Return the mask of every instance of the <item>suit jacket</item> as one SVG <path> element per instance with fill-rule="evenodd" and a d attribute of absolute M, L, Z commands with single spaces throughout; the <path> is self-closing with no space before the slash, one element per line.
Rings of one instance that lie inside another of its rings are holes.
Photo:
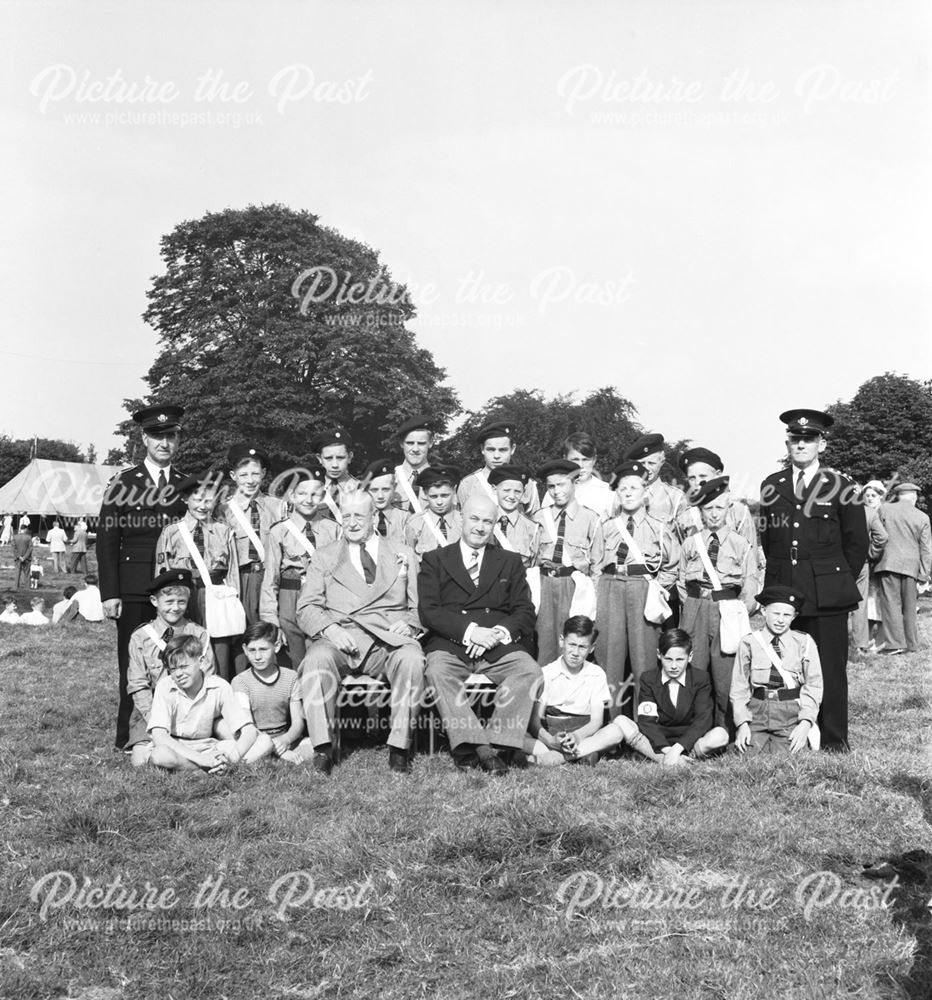
<path fill-rule="evenodd" d="M 876 572 L 892 572 L 912 577 L 921 582 L 928 581 L 932 564 L 932 534 L 929 517 L 908 501 L 882 504 L 882 516 L 888 537 L 887 543 L 875 567 Z"/>
<path fill-rule="evenodd" d="M 844 476 L 826 469 L 818 469 L 801 499 L 794 496 L 795 469 L 788 468 L 765 478 L 761 488 L 762 547 L 766 558 L 765 586 L 776 584 L 798 588 L 806 595 L 800 614 L 805 615 L 830 615 L 854 610 L 860 601 L 856 580 L 868 554 L 868 537 L 864 507 L 856 500 L 854 484 Z"/>
<path fill-rule="evenodd" d="M 20 532 L 13 536 L 12 541 L 13 552 L 16 559 L 21 562 L 31 561 L 33 553 L 33 538 L 31 534 L 24 532 Z"/>
<path fill-rule="evenodd" d="M 463 640 L 467 627 L 473 622 L 487 629 L 499 625 L 509 630 L 513 643 L 497 645 L 484 658 L 493 663 L 507 653 L 518 651 L 528 652 L 537 620 L 521 556 L 489 544 L 484 551 L 478 583 L 475 587 L 463 562 L 459 541 L 424 554 L 418 578 L 420 620 L 430 634 L 425 644 L 425 651 L 442 650 L 453 653 L 468 663 Z"/>
<path fill-rule="evenodd" d="M 409 548 L 390 539 L 380 538 L 375 581 L 368 585 L 350 560 L 348 541 L 342 539 L 317 549 L 309 562 L 304 583 L 298 597 L 296 611 L 297 623 L 310 638 L 317 638 L 330 624 L 337 624 L 353 633 L 360 650 L 360 663 L 376 641 L 392 646 L 417 643 L 416 639 L 390 631 L 392 625 L 402 620 L 418 633 L 420 624 L 417 612 L 418 598 L 415 555 Z"/>
<path fill-rule="evenodd" d="M 642 674 L 639 684 L 638 727 L 649 740 L 656 750 L 679 743 L 687 754 L 697 741 L 713 727 L 713 701 L 708 673 L 687 666 L 677 697 L 677 703 L 674 707 L 660 669 L 655 667 Z"/>
<path fill-rule="evenodd" d="M 100 513 L 96 544 L 101 601 L 118 598 L 126 601 L 148 603 L 145 589 L 154 577 L 155 550 L 162 528 L 185 515 L 187 505 L 172 489 L 185 477 L 172 466 L 168 487 L 161 495 L 143 463 L 123 471 L 112 479 L 105 492 Z"/>
<path fill-rule="evenodd" d="M 868 559 L 874 563 L 878 560 L 888 540 L 888 535 L 884 521 L 885 514 L 879 506 L 873 508 L 865 506 L 866 521 L 869 539 L 869 546 Z"/>

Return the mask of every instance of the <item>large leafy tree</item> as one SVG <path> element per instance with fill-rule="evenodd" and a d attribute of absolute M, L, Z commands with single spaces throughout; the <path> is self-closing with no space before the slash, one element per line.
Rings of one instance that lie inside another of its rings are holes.
<path fill-rule="evenodd" d="M 83 462 L 87 460 L 85 455 L 77 444 L 57 439 L 34 438 L 22 439 L 13 439 L 6 435 L 0 435 L 0 485 L 5 484 L 21 471 L 34 457 L 71 462 Z"/>
<path fill-rule="evenodd" d="M 507 417 L 515 423 L 517 431 L 517 448 L 515 460 L 534 469 L 549 459 L 560 456 L 562 442 L 571 432 L 586 431 L 596 440 L 599 456 L 597 466 L 606 479 L 621 460 L 624 450 L 645 431 L 635 420 L 637 410 L 632 403 L 620 395 L 613 386 L 595 390 L 579 401 L 572 392 L 547 399 L 540 390 L 517 390 L 509 394 L 492 398 L 480 409 L 470 413 L 454 435 L 441 444 L 439 453 L 467 473 L 480 465 L 479 449 L 475 442 L 476 431 L 486 423 Z M 663 478 L 674 479 L 675 469 L 668 465 Z"/>
<path fill-rule="evenodd" d="M 916 481 L 928 499 L 932 499 L 932 382 L 914 380 L 902 375 L 888 372 L 864 382 L 849 402 L 838 401 L 826 409 L 835 417 L 826 454 L 826 462 L 862 483 L 871 479 Z"/>
<path fill-rule="evenodd" d="M 241 438 L 255 441 L 269 451 L 277 469 L 308 461 L 314 435 L 337 423 L 351 429 L 356 445 L 356 467 L 388 448 L 394 426 L 413 412 L 433 412 L 444 422 L 460 410 L 455 392 L 444 384 L 445 374 L 405 327 L 415 312 L 403 286 L 396 285 L 375 250 L 319 224 L 315 215 L 271 205 L 214 213 L 180 224 L 160 242 L 166 272 L 154 278 L 144 319 L 159 333 L 159 352 L 146 377 L 151 392 L 146 402 L 176 402 L 186 407 L 182 464 L 191 471 L 221 462 L 228 446 Z M 129 433 L 126 458 L 138 458 L 138 441 Z M 125 406 L 129 413 L 140 401 L 127 399 Z"/>

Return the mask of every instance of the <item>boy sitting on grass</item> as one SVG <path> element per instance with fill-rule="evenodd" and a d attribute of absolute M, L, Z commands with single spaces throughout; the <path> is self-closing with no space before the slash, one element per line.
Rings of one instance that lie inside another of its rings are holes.
<path fill-rule="evenodd" d="M 41 626 L 51 624 L 49 618 L 45 616 L 44 611 L 45 603 L 43 598 L 39 597 L 33 597 L 30 602 L 32 611 L 23 614 L 20 618 L 20 623 L 35 626 Z"/>
<path fill-rule="evenodd" d="M 542 668 L 543 692 L 532 714 L 525 749 L 531 756 L 531 762 L 543 765 L 558 765 L 568 761 L 594 765 L 599 758 L 595 746 L 583 752 L 579 748 L 588 744 L 588 738 L 601 731 L 605 710 L 610 697 L 605 670 L 588 660 L 595 641 L 594 623 L 590 618 L 581 615 L 568 618 L 563 625 L 560 641 L 561 657 Z M 612 730 L 621 734 L 616 742 L 623 739 L 638 750 L 646 743 L 635 724 L 620 716 Z"/>
<path fill-rule="evenodd" d="M 138 627 L 131 635 L 128 648 L 127 693 L 133 698 L 134 708 L 130 720 L 130 735 L 126 745 L 134 751 L 133 764 L 140 758 L 143 763 L 152 747 L 147 728 L 156 686 L 165 674 L 163 655 L 168 643 L 173 637 L 191 635 L 200 641 L 203 654 L 207 660 L 204 672 L 211 675 L 216 672 L 209 634 L 204 627 L 188 620 L 186 614 L 190 597 L 194 587 L 191 571 L 186 569 L 174 569 L 162 573 L 145 588 L 156 614 L 155 619 Z"/>
<path fill-rule="evenodd" d="M 13 594 L 8 592 L 3 595 L 2 601 L 4 610 L 0 615 L 0 622 L 8 624 L 16 624 L 20 622 L 20 616 L 17 611 L 17 607 L 15 598 Z"/>
<path fill-rule="evenodd" d="M 257 739 L 257 732 L 247 712 L 236 699 L 229 684 L 220 677 L 203 673 L 209 662 L 200 639 L 192 635 L 181 635 L 169 639 L 164 654 L 166 674 L 156 685 L 148 726 L 153 745 L 144 760 L 134 754 L 133 765 L 148 763 L 167 770 L 198 770 L 213 774 L 222 774 L 239 761 Z M 221 721 L 236 738 L 220 740 L 213 737 L 214 729 Z"/>
<path fill-rule="evenodd" d="M 52 608 L 52 624 L 66 624 L 71 621 L 75 620 L 78 614 L 78 608 L 74 597 L 77 591 L 74 586 L 70 585 L 64 588 L 62 594 L 62 599 L 54 604 Z"/>
<path fill-rule="evenodd" d="M 659 667 L 646 671 L 639 681 L 638 726 L 643 742 L 634 743 L 625 733 L 623 724 L 629 721 L 619 716 L 593 736 L 581 742 L 577 750 L 582 755 L 617 745 L 623 739 L 649 759 L 671 767 L 706 756 L 728 744 L 728 732 L 722 727 L 713 727 L 713 701 L 708 672 L 691 669 L 692 644 L 688 633 L 681 629 L 670 629 L 661 634 L 658 644 Z"/>
<path fill-rule="evenodd" d="M 243 640 L 243 650 L 251 668 L 236 676 L 232 682 L 232 689 L 242 707 L 248 710 L 258 731 L 258 737 L 244 756 L 243 763 L 252 763 L 266 756 L 275 756 L 292 763 L 301 763 L 313 757 L 313 747 L 308 739 L 302 739 L 304 732 L 304 717 L 297 671 L 278 665 L 276 658 L 278 631 L 276 626 L 267 622 L 259 622 L 247 627 Z"/>
<path fill-rule="evenodd" d="M 756 598 L 762 608 L 764 628 L 740 639 L 736 656 L 730 696 L 737 730 L 735 744 L 737 751 L 753 756 L 762 753 L 799 752 L 808 746 L 818 749 L 819 737 L 816 722 L 822 698 L 823 680 L 819 655 L 815 642 L 805 633 L 791 630 L 791 625 L 804 599 L 804 593 L 794 588 L 773 585 L 765 588 Z"/>

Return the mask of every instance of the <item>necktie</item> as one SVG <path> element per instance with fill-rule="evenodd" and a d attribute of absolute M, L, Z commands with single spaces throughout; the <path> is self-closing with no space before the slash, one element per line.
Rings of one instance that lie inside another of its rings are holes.
<path fill-rule="evenodd" d="M 442 535 L 446 539 L 448 536 L 448 530 L 446 521 L 444 516 L 440 516 L 438 523 L 438 527 Z"/>
<path fill-rule="evenodd" d="M 195 525 L 192 535 L 193 542 L 197 550 L 203 555 L 204 551 L 204 532 L 202 523 L 199 520 Z"/>
<path fill-rule="evenodd" d="M 376 566 L 374 561 L 364 545 L 360 545 L 360 557 L 366 584 L 370 585 L 374 582 L 376 574 Z"/>
<path fill-rule="evenodd" d="M 257 501 L 253 500 L 249 502 L 250 525 L 257 537 L 260 535 L 260 519 Z M 250 539 L 249 545 L 248 556 L 248 562 L 256 562 L 260 559 L 258 551 Z"/>
<path fill-rule="evenodd" d="M 509 525 L 509 521 L 506 515 L 502 515 L 499 520 L 500 529 L 503 535 L 507 536 L 507 529 Z"/>
<path fill-rule="evenodd" d="M 679 685 L 677 681 L 672 680 L 668 682 L 668 689 L 671 702 L 674 708 L 677 706 L 678 689 Z"/>
<path fill-rule="evenodd" d="M 623 540 L 618 547 L 616 554 L 616 565 L 624 565 L 626 561 L 629 549 L 628 544 Z M 626 527 L 628 532 L 633 538 L 635 525 L 633 515 L 628 515 Z"/>
<path fill-rule="evenodd" d="M 159 474 L 158 481 L 158 488 L 159 492 L 163 491 L 167 485 L 167 477 L 165 469 L 161 469 Z"/>
<path fill-rule="evenodd" d="M 795 487 L 795 494 L 798 499 L 802 499 L 805 491 L 804 474 L 803 470 L 800 470 L 797 477 Z"/>
<path fill-rule="evenodd" d="M 377 531 L 380 536 L 385 537 L 387 536 L 387 525 L 384 511 L 378 511 L 378 520 Z"/>
<path fill-rule="evenodd" d="M 164 631 L 162 636 L 163 640 L 167 642 L 169 640 L 174 637 L 174 631 L 173 627 L 169 626 Z"/>
<path fill-rule="evenodd" d="M 311 523 L 310 521 L 306 521 L 304 527 L 303 532 L 306 538 L 313 544 L 314 540 L 314 535 Z"/>
<path fill-rule="evenodd" d="M 479 550 L 474 548 L 471 552 L 471 560 L 468 567 L 469 576 L 474 586 L 478 586 L 479 575 L 480 571 L 479 560 Z"/>
<path fill-rule="evenodd" d="M 720 542 L 716 532 L 712 532 L 709 541 L 707 549 L 709 560 L 713 568 L 717 568 L 716 564 L 720 549 Z M 709 585 L 712 585 L 711 580 L 709 580 Z"/>
<path fill-rule="evenodd" d="M 331 497 L 335 503 L 338 503 L 340 492 L 338 483 L 333 483 L 330 488 L 329 491 Z"/>
<path fill-rule="evenodd" d="M 778 689 L 784 687 L 783 679 L 780 673 L 775 666 L 771 665 L 769 681 L 767 686 L 771 689 Z M 774 636 L 772 640 L 771 644 L 782 664 L 782 657 L 780 640 L 778 636 Z"/>
<path fill-rule="evenodd" d="M 557 538 L 553 550 L 552 561 L 556 563 L 561 563 L 563 558 L 565 534 L 566 522 L 566 511 L 562 510 L 558 516 L 557 521 Z"/>

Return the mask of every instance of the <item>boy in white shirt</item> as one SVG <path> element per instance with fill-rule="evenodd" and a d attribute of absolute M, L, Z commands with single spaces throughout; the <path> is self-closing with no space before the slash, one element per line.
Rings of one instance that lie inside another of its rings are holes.
<path fill-rule="evenodd" d="M 23 624 L 38 626 L 46 625 L 50 624 L 50 619 L 43 614 L 45 603 L 43 598 L 39 597 L 33 597 L 30 602 L 32 610 L 22 615 L 19 621 Z"/>

